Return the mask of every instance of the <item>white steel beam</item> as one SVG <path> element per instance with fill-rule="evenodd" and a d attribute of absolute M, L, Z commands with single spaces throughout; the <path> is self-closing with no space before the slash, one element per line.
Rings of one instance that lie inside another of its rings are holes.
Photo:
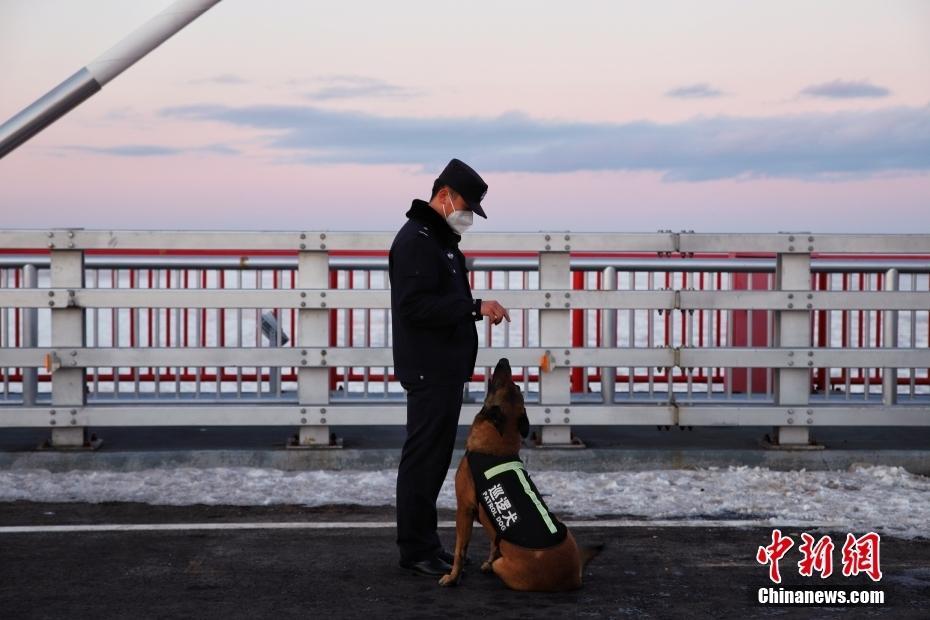
<path fill-rule="evenodd" d="M 887 406 L 883 405 L 837 406 L 830 405 L 818 406 L 744 406 L 728 404 L 724 405 L 709 405 L 679 406 L 679 421 L 680 425 L 705 426 L 783 426 L 806 429 L 815 426 L 930 426 L 930 408 L 925 405 L 907 405 Z"/>
<path fill-rule="evenodd" d="M 306 405 L 308 411 L 314 406 L 328 406 L 330 396 L 329 383 L 330 368 L 311 366 L 307 364 L 298 368 L 298 397 L 300 405 Z M 328 347 L 330 338 L 329 311 L 323 307 L 309 306 L 298 311 L 297 342 L 301 347 Z M 323 289 L 329 286 L 328 256 L 325 251 L 301 251 L 298 256 L 298 271 L 297 278 L 299 287 Z M 321 415 L 317 420 L 301 416 L 297 442 L 304 447 L 318 447 L 330 445 L 330 431 L 325 415 Z M 321 363 L 328 364 L 323 355 Z"/>
<path fill-rule="evenodd" d="M 810 393 L 810 366 L 798 364 L 793 367 L 775 369 L 775 401 L 778 406 L 807 406 Z M 775 344 L 780 347 L 811 347 L 810 311 L 790 308 L 775 311 Z M 775 287 L 781 291 L 810 289 L 811 284 L 810 263 L 810 254 L 801 254 L 779 253 L 776 259 Z M 775 440 L 782 445 L 807 445 L 810 440 L 808 428 L 794 424 L 794 418 L 788 418 L 786 425 L 776 426 L 774 430 Z"/>
<path fill-rule="evenodd" d="M 565 309 L 593 308 L 604 309 L 679 309 L 857 310 L 926 310 L 930 305 L 930 292 L 900 291 L 893 292 L 787 291 L 680 291 L 676 302 L 676 291 L 579 291 L 568 289 L 510 290 L 495 291 L 495 295 L 506 307 L 518 309 L 560 308 Z M 264 307 L 287 308 L 329 308 L 382 309 L 390 306 L 389 291 L 381 290 L 300 288 L 290 289 L 160 289 L 155 293 L 150 289 L 96 289 L 51 287 L 43 289 L 0 289 L 0 307 L 54 308 L 60 307 L 111 308 L 249 308 Z"/>
<path fill-rule="evenodd" d="M 52 404 L 57 407 L 79 407 L 85 404 L 84 368 L 78 368 L 76 360 L 67 360 L 52 370 Z M 80 308 L 57 307 L 51 311 L 51 344 L 55 347 L 85 347 L 85 321 L 84 310 Z M 57 287 L 73 287 L 80 288 L 84 286 L 84 273 L 83 252 L 69 250 L 51 251 L 51 285 Z M 56 421 L 51 419 L 51 446 L 56 447 L 84 447 L 86 431 L 85 425 L 79 424 L 73 419 Z"/>
<path fill-rule="evenodd" d="M 406 407 L 403 403 L 354 405 L 338 404 L 319 405 L 253 404 L 152 404 L 141 403 L 130 405 L 87 405 L 76 407 L 14 407 L 0 406 L 0 428 L 51 428 L 53 420 L 59 424 L 70 424 L 71 419 L 81 426 L 160 427 L 169 426 L 302 426 L 306 425 L 331 426 L 404 425 L 406 418 Z M 559 414 L 566 415 L 563 410 L 568 409 L 574 423 L 589 425 L 674 425 L 674 408 L 666 405 L 568 405 L 560 409 Z M 532 425 L 544 425 L 546 416 L 552 417 L 551 407 L 528 405 L 526 411 Z M 471 425 L 480 405 L 463 406 L 459 421 L 459 425 Z"/>
<path fill-rule="evenodd" d="M 892 348 L 811 348 L 799 347 L 777 348 L 754 347 L 712 348 L 596 348 L 486 347 L 478 351 L 477 366 L 494 366 L 501 357 L 507 357 L 514 366 L 538 366 L 548 353 L 551 368 L 563 368 L 610 365 L 614 367 L 663 367 L 698 368 L 704 367 L 833 368 L 930 368 L 930 349 Z M 40 347 L 0 349 L 0 367 L 38 368 L 46 365 L 47 355 L 56 364 L 79 367 L 228 366 L 385 367 L 393 364 L 392 350 L 387 347 L 317 347 L 150 347 L 128 348 Z"/>
<path fill-rule="evenodd" d="M 39 230 L 0 230 L 0 247 L 12 249 L 60 248 L 75 249 L 156 249 L 188 250 L 192 249 L 283 250 L 378 250 L 387 251 L 396 233 L 390 232 L 348 231 L 213 231 L 159 230 L 149 231 L 127 230 L 96 230 L 59 228 Z M 498 251 L 535 253 L 553 251 L 605 251 L 667 252 L 675 250 L 674 236 L 666 233 L 471 233 L 464 238 L 461 247 L 464 251 Z"/>
<path fill-rule="evenodd" d="M 73 418 L 81 426 L 153 427 L 169 426 L 300 426 L 302 418 L 317 424 L 325 417 L 327 425 L 403 425 L 407 408 L 402 404 L 387 404 L 306 406 L 273 404 L 205 404 L 199 405 L 138 403 L 133 405 L 88 405 L 72 407 L 34 407 L 0 406 L 0 428 L 53 428 L 51 421 L 68 425 Z M 923 405 L 826 405 L 789 407 L 741 405 L 678 405 L 676 414 L 674 405 L 567 405 L 573 423 L 585 425 L 672 425 L 676 423 L 686 426 L 764 426 L 793 424 L 805 427 L 824 426 L 930 426 L 930 407 Z M 544 418 L 556 414 L 541 405 L 528 405 L 527 412 L 532 425 L 544 424 Z M 470 425 L 478 411 L 476 406 L 462 408 L 459 425 Z M 558 413 L 564 415 L 564 406 Z"/>

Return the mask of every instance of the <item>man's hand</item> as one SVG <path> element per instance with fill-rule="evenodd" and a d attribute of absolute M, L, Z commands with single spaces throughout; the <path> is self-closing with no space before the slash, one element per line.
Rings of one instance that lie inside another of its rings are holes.
<path fill-rule="evenodd" d="M 509 323 L 511 320 L 509 313 L 506 308 L 505 308 L 495 300 L 484 300 L 481 304 L 481 315 L 489 317 L 494 325 L 499 324 L 505 317 Z"/>

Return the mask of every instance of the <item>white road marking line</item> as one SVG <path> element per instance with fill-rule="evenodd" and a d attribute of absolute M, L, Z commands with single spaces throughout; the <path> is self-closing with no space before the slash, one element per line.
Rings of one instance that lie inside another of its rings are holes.
<path fill-rule="evenodd" d="M 331 522 L 237 522 L 215 523 L 177 523 L 54 525 L 8 526 L 0 527 L 0 534 L 43 533 L 112 532 L 227 530 L 247 530 L 254 529 L 287 530 L 348 529 L 381 529 L 394 528 L 397 524 L 392 521 L 365 522 L 361 521 L 335 521 Z M 615 519 L 611 520 L 587 520 L 565 521 L 566 525 L 572 528 L 685 527 L 737 528 L 752 527 L 793 527 L 813 529 L 818 528 L 846 528 L 849 524 L 820 522 L 774 522 L 770 520 L 651 520 Z M 455 521 L 439 521 L 440 528 L 455 528 Z"/>

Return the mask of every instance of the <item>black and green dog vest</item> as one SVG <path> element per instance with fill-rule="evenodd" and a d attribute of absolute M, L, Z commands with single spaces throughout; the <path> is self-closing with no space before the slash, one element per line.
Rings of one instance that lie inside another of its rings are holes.
<path fill-rule="evenodd" d="M 547 548 L 562 542 L 566 537 L 567 529 L 549 510 L 538 490 L 526 471 L 523 463 L 517 455 L 503 457 L 468 451 L 466 455 L 475 485 L 477 499 L 484 507 L 500 538 L 517 545 L 529 548 Z"/>

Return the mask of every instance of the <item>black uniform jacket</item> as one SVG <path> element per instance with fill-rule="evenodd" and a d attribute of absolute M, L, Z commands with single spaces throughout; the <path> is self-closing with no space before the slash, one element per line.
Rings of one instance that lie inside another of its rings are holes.
<path fill-rule="evenodd" d="M 481 300 L 472 298 L 464 256 L 457 247 L 461 237 L 450 228 L 444 218 L 422 200 L 415 200 L 407 214 L 408 220 L 396 235 L 389 252 L 389 271 L 391 295 L 394 367 L 397 378 L 402 382 L 421 383 L 455 383 L 469 381 L 473 372 L 478 344 L 475 322 L 481 319 L 480 308 Z"/>

